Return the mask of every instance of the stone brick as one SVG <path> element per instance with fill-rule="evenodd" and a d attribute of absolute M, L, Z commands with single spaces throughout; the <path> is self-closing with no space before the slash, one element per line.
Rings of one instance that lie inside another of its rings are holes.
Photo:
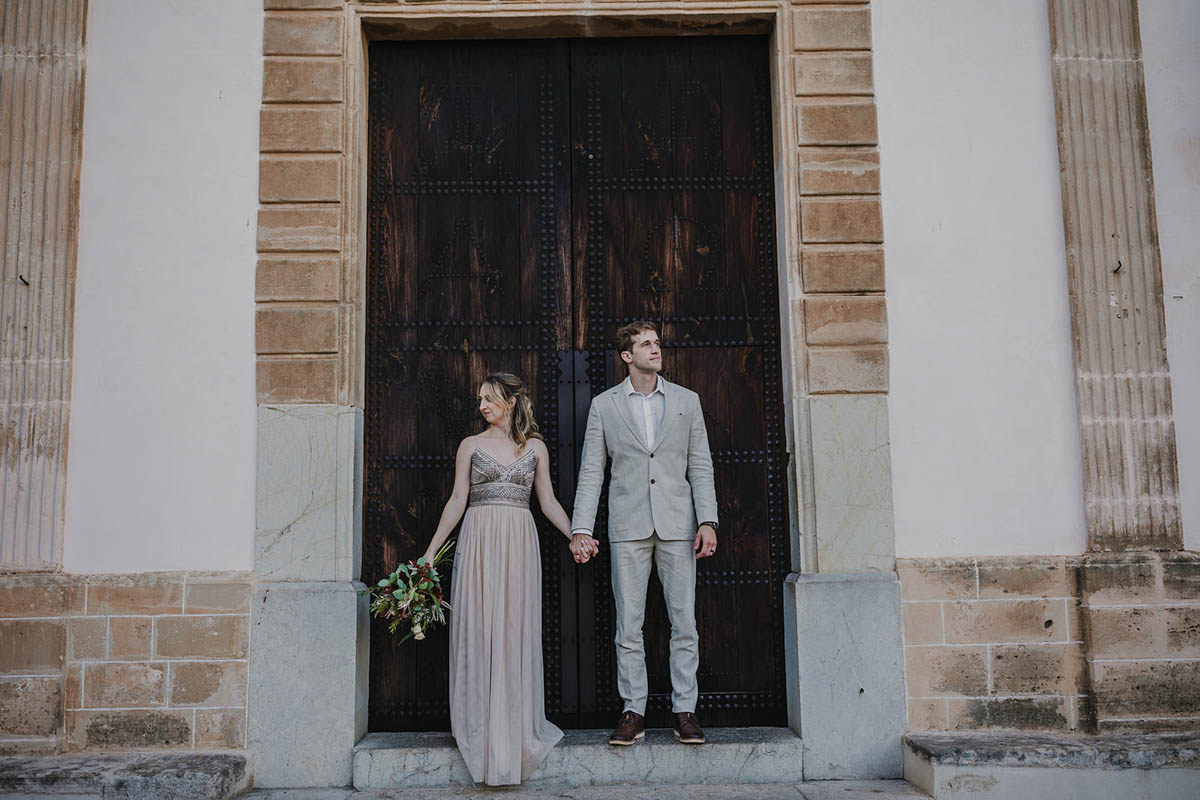
<path fill-rule="evenodd" d="M 123 750 L 189 748 L 192 742 L 192 710 L 157 710 L 99 711 L 69 711 L 67 715 L 68 748 L 72 750 Z"/>
<path fill-rule="evenodd" d="M 333 358 L 310 358 L 280 359 L 258 358 L 256 375 L 258 403 L 336 403 L 337 394 L 336 377 L 337 359 Z"/>
<path fill-rule="evenodd" d="M 186 613 L 248 613 L 250 609 L 251 586 L 247 583 L 237 582 L 196 582 L 187 584 L 184 609 Z"/>
<path fill-rule="evenodd" d="M 1159 584 L 1157 559 L 1154 555 L 1142 553 L 1110 554 L 1086 558 L 1080 565 L 1081 592 L 1087 605 L 1124 604 L 1153 600 L 1159 597 Z"/>
<path fill-rule="evenodd" d="M 877 243 L 883 240 L 881 205 L 878 197 L 810 197 L 801 201 L 801 218 L 802 238 L 804 242 L 827 243 Z"/>
<path fill-rule="evenodd" d="M 341 247 L 340 226 L 340 209 L 327 207 L 271 207 L 259 209 L 258 217 L 257 244 L 259 252 L 272 251 L 336 251 Z"/>
<path fill-rule="evenodd" d="M 112 617 L 109 621 L 109 658 L 114 660 L 129 659 L 148 659 L 151 655 L 152 631 L 152 617 Z"/>
<path fill-rule="evenodd" d="M 882 345 L 832 348 L 811 348 L 807 351 L 810 392 L 817 393 L 887 392 L 888 384 L 887 351 Z"/>
<path fill-rule="evenodd" d="M 66 624 L 60 620 L 0 620 L 0 674 L 29 673 L 55 673 L 61 671 L 64 663 L 66 646 Z"/>
<path fill-rule="evenodd" d="M 178 613 L 182 611 L 183 584 L 178 582 L 149 579 L 119 579 L 109 583 L 94 583 L 89 585 L 87 601 L 88 614 L 153 614 Z"/>
<path fill-rule="evenodd" d="M 1159 718 L 1105 719 L 1098 722 L 1096 728 L 1099 734 L 1111 734 L 1115 733 L 1124 735 L 1175 732 L 1194 734 L 1196 730 L 1200 729 L 1200 715 L 1182 715 L 1177 717 L 1167 718 Z"/>
<path fill-rule="evenodd" d="M 1171 657 L 1200 658 L 1200 606 L 1186 606 L 1161 609 L 1165 621 L 1166 635 L 1166 654 Z"/>
<path fill-rule="evenodd" d="M 260 151 L 265 152 L 339 152 L 342 147 L 342 128 L 343 110 L 341 106 L 327 107 L 281 107 L 267 105 L 260 112 Z"/>
<path fill-rule="evenodd" d="M 21 678 L 0 678 L 0 736 L 54 736 L 58 734 L 62 718 L 62 680 L 58 678 L 36 677 Z"/>
<path fill-rule="evenodd" d="M 1088 630 L 1087 639 L 1090 656 L 1094 658 L 1147 658 L 1164 656 L 1166 648 L 1166 617 L 1159 608 L 1103 608 L 1086 610 Z"/>
<path fill-rule="evenodd" d="M 990 649 L 993 694 L 1005 695 L 1052 694 L 1059 695 L 1075 695 L 1086 685 L 1085 667 L 1081 645 L 1073 644 L 1045 644 L 1041 645 L 997 645 Z"/>
<path fill-rule="evenodd" d="M 246 712 L 241 710 L 218 710 L 198 709 L 196 713 L 196 725 L 195 736 L 197 748 L 240 749 L 246 747 Z"/>
<path fill-rule="evenodd" d="M 268 257 L 259 259 L 256 280 L 256 299 L 260 301 L 283 300 L 335 300 L 339 299 L 340 273 L 340 263 L 336 257 L 315 257 L 293 258 Z"/>
<path fill-rule="evenodd" d="M 1118 717 L 1171 716 L 1193 715 L 1200 713 L 1200 661 L 1164 661 L 1148 662 L 1126 661 L 1106 661 L 1093 663 L 1093 689 L 1096 697 L 1097 715 L 1100 720 Z"/>
<path fill-rule="evenodd" d="M 873 66 L 871 52 L 841 52 L 843 53 L 802 54 L 794 57 L 795 94 L 799 96 L 812 95 L 826 96 L 831 95 L 873 95 Z"/>
<path fill-rule="evenodd" d="M 961 600 L 977 598 L 976 568 L 974 560 L 966 559 L 928 560 L 898 559 L 897 570 L 901 585 L 902 600 L 906 601 L 921 600 Z"/>
<path fill-rule="evenodd" d="M 106 617 L 81 617 L 68 620 L 68 659 L 73 660 L 102 659 L 107 656 L 108 621 Z"/>
<path fill-rule="evenodd" d="M 1188 553 L 1181 553 L 1163 558 L 1163 580 L 1164 598 L 1171 599 L 1200 600 L 1200 562 L 1194 554 Z"/>
<path fill-rule="evenodd" d="M 246 661 L 214 662 L 172 662 L 170 667 L 171 675 L 171 687 L 170 702 L 171 706 L 193 705 L 216 706 L 237 706 L 246 704 Z"/>
<path fill-rule="evenodd" d="M 865 98 L 848 98 L 844 99 L 808 99 L 796 104 L 798 145 L 878 145 L 878 138 L 876 109 L 873 100 Z"/>
<path fill-rule="evenodd" d="M 861 149 L 804 147 L 799 149 L 799 176 L 801 195 L 833 195 L 878 194 L 880 190 L 879 167 L 879 153 L 870 149 Z"/>
<path fill-rule="evenodd" d="M 248 618 L 240 615 L 225 616 L 193 616 L 156 618 L 155 656 L 167 658 L 246 658 Z"/>
<path fill-rule="evenodd" d="M 1045 597 L 1075 597 L 1078 593 L 1074 569 L 1068 567 L 1065 557 L 1042 557 L 1038 558 L 987 558 L 978 560 L 980 593 L 980 598 Z"/>
<path fill-rule="evenodd" d="M 909 696 L 924 698 L 944 696 L 984 696 L 988 691 L 986 647 L 929 646 L 910 646 L 905 648 L 906 674 Z"/>
<path fill-rule="evenodd" d="M 1014 643 L 1048 641 L 1067 641 L 1066 608 L 1062 600 L 1023 600 L 1003 601 L 986 601 L 948 603 L 944 609 L 946 641 L 958 643 Z"/>
<path fill-rule="evenodd" d="M 268 56 L 289 55 L 340 55 L 342 51 L 342 37 L 343 21 L 341 15 L 280 15 L 268 14 L 264 20 L 263 53 Z"/>
<path fill-rule="evenodd" d="M 843 345 L 882 343 L 887 342 L 887 318 L 884 298 L 879 296 L 819 296 L 805 299 L 806 338 L 810 345 Z"/>
<path fill-rule="evenodd" d="M 918 644 L 939 643 L 944 641 L 942 626 L 942 612 L 940 603 L 903 603 L 903 613 L 904 641 L 906 645 Z"/>
<path fill-rule="evenodd" d="M 264 9 L 269 10 L 294 9 L 337 9 L 342 8 L 345 0 L 264 0 Z"/>
<path fill-rule="evenodd" d="M 290 102 L 294 103 L 315 102 L 341 102 L 343 95 L 343 65 L 340 59 L 265 58 L 264 62 L 263 97 L 264 102 Z"/>
<path fill-rule="evenodd" d="M 1072 600 L 1067 600 L 1067 609 L 1068 639 L 1075 642 L 1083 642 L 1084 638 L 1083 609 L 1080 602 L 1077 598 Z"/>
<path fill-rule="evenodd" d="M 338 352 L 338 312 L 336 307 L 324 308 L 295 307 L 285 308 L 258 308 L 256 315 L 256 331 L 257 349 L 260 354 L 299 353 L 323 353 Z"/>
<path fill-rule="evenodd" d="M 296 157 L 267 156 L 260 159 L 259 188 L 259 200 L 264 203 L 287 202 L 337 202 L 340 197 L 340 156 L 318 156 Z"/>
<path fill-rule="evenodd" d="M 808 293 L 874 291 L 885 291 L 883 250 L 876 247 L 840 246 L 836 247 L 804 247 L 802 253 L 802 272 L 804 291 Z"/>
<path fill-rule="evenodd" d="M 63 685 L 63 695 L 64 707 L 68 709 L 77 709 L 82 707 L 83 703 L 82 689 L 83 685 L 83 664 L 68 664 Z"/>
<path fill-rule="evenodd" d="M 994 728 L 1003 729 L 1040 730 L 1064 730 L 1070 727 L 1069 712 L 1067 699 L 1058 697 L 1039 698 L 977 698 L 947 701 L 951 729 L 973 730 Z"/>
<path fill-rule="evenodd" d="M 62 616 L 66 612 L 68 603 L 68 584 L 64 581 L 51 577 L 39 576 L 3 576 L 0 586 L 0 617 L 14 617 L 18 618 Z"/>
<path fill-rule="evenodd" d="M 166 665 L 162 663 L 137 663 L 98 663 L 85 665 L 83 678 L 84 696 L 84 706 L 88 708 L 130 708 L 164 705 L 166 696 Z"/>
<path fill-rule="evenodd" d="M 909 730 L 942 730 L 946 729 L 947 700 L 935 700 L 919 699 L 917 700 L 908 700 L 907 706 L 908 726 Z"/>
<path fill-rule="evenodd" d="M 793 19 L 794 47 L 797 51 L 814 50 L 869 50 L 871 46 L 871 20 L 870 11 L 868 7 L 846 8 L 803 7 L 795 10 Z"/>

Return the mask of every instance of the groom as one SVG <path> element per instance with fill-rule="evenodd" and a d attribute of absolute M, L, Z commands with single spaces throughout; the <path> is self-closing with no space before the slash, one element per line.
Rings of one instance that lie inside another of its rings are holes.
<path fill-rule="evenodd" d="M 706 740 L 695 715 L 697 697 L 698 637 L 695 619 L 696 559 L 713 555 L 716 549 L 717 509 L 709 444 L 698 394 L 661 378 L 661 346 L 654 324 L 636 321 L 618 330 L 618 349 L 630 372 L 627 380 L 595 397 L 590 408 L 574 505 L 571 548 L 580 562 L 599 551 L 592 535 L 607 456 L 612 458 L 608 515 L 612 584 L 615 599 L 618 687 L 625 709 L 608 743 L 629 746 L 644 737 L 644 717 L 648 691 L 643 634 L 647 585 L 652 563 L 657 567 L 671 624 L 670 659 L 675 735 L 681 742 L 699 744 Z"/>

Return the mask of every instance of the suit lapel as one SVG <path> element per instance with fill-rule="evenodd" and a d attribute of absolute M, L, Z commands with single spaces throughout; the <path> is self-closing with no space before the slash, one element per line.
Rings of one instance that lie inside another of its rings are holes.
<path fill-rule="evenodd" d="M 645 434 L 640 431 L 633 418 L 625 388 L 625 382 L 621 382 L 613 391 L 613 398 L 618 414 L 627 426 L 634 440 L 643 450 L 650 452 L 645 443 Z"/>
<path fill-rule="evenodd" d="M 662 378 L 662 384 L 665 401 L 663 421 L 658 431 L 656 441 L 652 453 L 665 441 L 666 435 L 679 415 L 680 400 L 678 387 Z"/>

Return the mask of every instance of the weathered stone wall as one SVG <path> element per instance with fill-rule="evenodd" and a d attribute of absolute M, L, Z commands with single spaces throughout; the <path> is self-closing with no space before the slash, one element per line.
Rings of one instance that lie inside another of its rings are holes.
<path fill-rule="evenodd" d="M 901 559 L 898 563 L 902 591 L 909 728 L 941 730 L 1003 728 L 1066 730 L 1089 726 L 1090 711 L 1076 563 L 1066 557 L 1036 558 Z"/>
<path fill-rule="evenodd" d="M 160 574 L 75 576 L 56 574 L 9 575 L 0 579 L 0 753 L 31 753 L 64 750 L 111 750 L 171 748 L 241 748 L 245 747 L 250 582 L 246 574 Z"/>
<path fill-rule="evenodd" d="M 1087 661 L 1094 698 L 1096 720 L 1100 731 L 1195 730 L 1200 724 L 1200 554 L 1184 551 L 1093 555 L 1083 558 L 1080 568 Z"/>
<path fill-rule="evenodd" d="M 1200 722 L 1200 554 L 1176 551 L 1159 553 L 1095 554 L 1071 557 L 934 559 L 903 559 L 898 563 L 903 598 L 909 727 L 913 729 L 970 729 L 991 728 L 1156 731 L 1195 728 Z"/>

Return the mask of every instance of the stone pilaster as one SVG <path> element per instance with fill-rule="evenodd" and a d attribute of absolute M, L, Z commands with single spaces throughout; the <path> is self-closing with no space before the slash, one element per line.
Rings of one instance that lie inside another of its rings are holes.
<path fill-rule="evenodd" d="M 81 142 L 84 0 L 9 0 L 0 6 L 0 179 L 0 258 L 3 278 L 0 287 L 0 386 L 4 387 L 0 407 L 0 481 L 0 566 L 51 569 L 60 563 L 64 499 L 73 299 L 78 219 L 78 176 Z"/>
<path fill-rule="evenodd" d="M 1084 451 L 1086 513 L 1089 550 L 1177 549 L 1182 545 L 1174 433 L 1149 138 L 1136 0 L 1049 0 L 1050 24 L 1064 222 L 1077 388 Z"/>

